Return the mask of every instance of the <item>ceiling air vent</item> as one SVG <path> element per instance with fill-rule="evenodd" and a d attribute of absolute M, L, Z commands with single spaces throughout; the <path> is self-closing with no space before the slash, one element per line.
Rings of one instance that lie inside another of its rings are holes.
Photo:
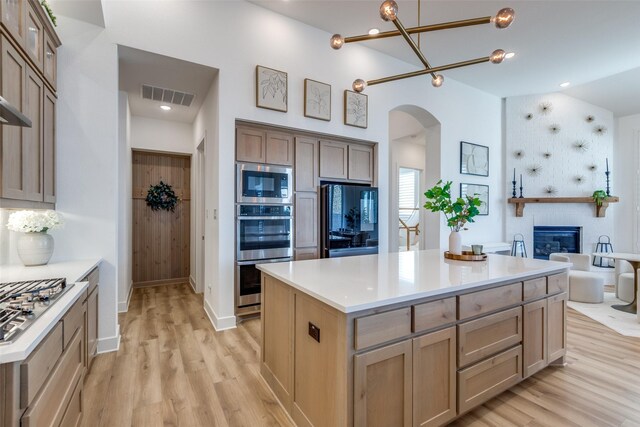
<path fill-rule="evenodd" d="M 189 107 L 192 103 L 195 97 L 194 94 L 168 89 L 142 84 L 142 98 L 167 103 Z"/>

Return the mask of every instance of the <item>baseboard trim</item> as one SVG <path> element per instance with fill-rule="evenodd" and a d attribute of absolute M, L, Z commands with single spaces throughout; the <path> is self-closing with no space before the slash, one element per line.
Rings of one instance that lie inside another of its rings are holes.
<path fill-rule="evenodd" d="M 158 280 L 134 283 L 133 286 L 135 288 L 140 288 L 158 286 L 178 284 L 186 283 L 190 282 L 188 277 L 184 277 L 182 278 L 178 278 Z"/>
<path fill-rule="evenodd" d="M 196 284 L 194 279 L 193 276 L 190 275 L 189 278 L 189 284 L 191 285 L 193 292 L 197 294 L 198 293 L 196 288 Z"/>
<path fill-rule="evenodd" d="M 210 305 L 207 300 L 204 300 L 204 308 L 207 315 L 215 330 L 220 331 L 236 328 L 236 316 L 218 317 L 213 309 Z"/>
<path fill-rule="evenodd" d="M 121 313 L 127 312 L 130 302 L 133 290 L 133 282 L 131 282 L 130 285 L 128 295 L 126 301 L 122 301 L 118 303 L 118 312 Z"/>
<path fill-rule="evenodd" d="M 115 336 L 106 338 L 98 339 L 97 352 L 98 354 L 107 353 L 119 350 L 121 335 L 120 334 L 120 326 L 118 323 L 117 328 L 117 332 Z"/>

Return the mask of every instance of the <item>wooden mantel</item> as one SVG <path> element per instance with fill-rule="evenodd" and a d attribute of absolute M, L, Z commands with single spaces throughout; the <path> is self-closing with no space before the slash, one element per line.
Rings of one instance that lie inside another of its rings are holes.
<path fill-rule="evenodd" d="M 541 197 L 539 198 L 509 198 L 508 203 L 516 205 L 516 217 L 522 217 L 524 213 L 524 208 L 527 203 L 588 203 L 596 206 L 596 217 L 605 217 L 606 210 L 610 203 L 615 203 L 619 202 L 619 197 L 609 197 L 604 200 L 600 206 L 596 205 L 596 204 L 592 197 Z"/>

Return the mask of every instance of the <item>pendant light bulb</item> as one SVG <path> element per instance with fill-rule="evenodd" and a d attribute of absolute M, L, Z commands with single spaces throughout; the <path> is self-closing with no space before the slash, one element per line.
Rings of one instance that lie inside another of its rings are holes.
<path fill-rule="evenodd" d="M 504 29 L 510 26 L 515 18 L 515 13 L 514 9 L 510 8 L 502 8 L 496 15 L 496 16 L 491 18 L 491 20 L 498 29 Z"/>
<path fill-rule="evenodd" d="M 356 79 L 353 83 L 352 87 L 355 92 L 359 93 L 363 92 L 367 85 L 367 83 L 362 79 Z"/>
<path fill-rule="evenodd" d="M 440 74 L 436 74 L 436 75 L 433 79 L 432 77 L 432 82 L 433 87 L 437 88 L 441 87 L 444 81 L 444 77 Z"/>
<path fill-rule="evenodd" d="M 386 0 L 381 4 L 380 9 L 380 14 L 381 18 L 385 21 L 394 21 L 397 17 L 398 7 L 397 3 L 393 0 Z"/>
<path fill-rule="evenodd" d="M 335 50 L 337 50 L 341 48 L 344 44 L 344 37 L 343 37 L 339 34 L 335 34 L 331 37 L 330 42 L 330 46 Z"/>
<path fill-rule="evenodd" d="M 500 49 L 496 49 L 490 56 L 490 62 L 494 64 L 498 64 L 502 63 L 505 58 L 506 54 L 505 50 Z"/>

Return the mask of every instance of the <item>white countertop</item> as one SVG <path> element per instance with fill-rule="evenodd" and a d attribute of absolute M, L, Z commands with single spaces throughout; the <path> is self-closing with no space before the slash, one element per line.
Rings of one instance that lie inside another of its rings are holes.
<path fill-rule="evenodd" d="M 20 265 L 0 266 L 0 283 L 16 281 L 52 278 L 65 278 L 68 284 L 74 284 L 68 291 L 53 304 L 27 329 L 19 335 L 15 341 L 7 345 L 0 344 L 0 364 L 18 361 L 26 359 L 41 341 L 53 328 L 66 312 L 88 288 L 88 282 L 77 282 L 101 262 L 101 259 L 94 260 L 54 263 L 43 266 L 25 267 Z"/>
<path fill-rule="evenodd" d="M 422 298 L 442 295 L 504 281 L 515 280 L 536 275 L 541 275 L 568 269 L 572 264 L 534 259 L 489 254 L 486 261 L 472 262 L 445 260 L 441 249 L 428 250 L 338 258 L 262 264 L 256 265 L 260 270 L 312 296 L 344 313 L 349 313 Z"/>

